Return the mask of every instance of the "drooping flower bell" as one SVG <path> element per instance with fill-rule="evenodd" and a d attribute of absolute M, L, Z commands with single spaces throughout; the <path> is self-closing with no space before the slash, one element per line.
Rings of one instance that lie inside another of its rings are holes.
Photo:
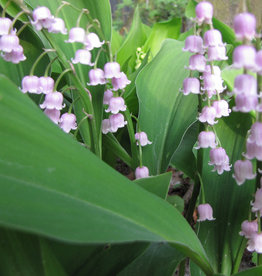
<path fill-rule="evenodd" d="M 87 50 L 91 50 L 95 48 L 100 48 L 104 43 L 104 41 L 100 42 L 99 37 L 98 38 L 97 34 L 90 32 L 92 33 L 89 33 L 86 37 L 85 41 L 85 45 Z"/>
<path fill-rule="evenodd" d="M 24 76 L 22 80 L 22 92 L 25 93 L 27 92 L 36 94 L 40 94 L 42 92 L 39 89 L 39 78 L 36 76 Z"/>
<path fill-rule="evenodd" d="M 66 33 L 67 35 L 67 29 L 66 29 L 64 20 L 61 18 L 54 18 L 53 22 L 52 23 L 48 28 L 48 32 L 53 33 L 60 33 L 65 35 Z"/>
<path fill-rule="evenodd" d="M 206 60 L 204 56 L 199 54 L 195 54 L 197 55 L 192 55 L 189 60 L 189 65 L 186 69 L 199 71 L 200 72 L 204 72 L 206 68 Z"/>
<path fill-rule="evenodd" d="M 252 221 L 250 221 L 246 220 L 242 222 L 241 227 L 241 232 L 239 233 L 241 236 L 245 236 L 245 238 L 250 239 L 252 235 L 258 231 L 258 224 L 256 220 Z"/>
<path fill-rule="evenodd" d="M 198 136 L 198 146 L 194 148 L 197 148 L 195 149 L 206 148 L 216 148 L 217 145 L 216 141 L 216 137 L 214 133 L 215 132 L 209 131 L 201 131 Z"/>
<path fill-rule="evenodd" d="M 242 93 L 236 95 L 235 102 L 236 105 L 237 106 L 233 107 L 233 111 L 237 111 L 245 113 L 249 112 L 253 110 L 256 110 L 257 108 L 258 103 L 258 99 L 257 95 L 249 95 Z"/>
<path fill-rule="evenodd" d="M 108 109 L 105 110 L 105 112 L 110 112 L 114 114 L 120 113 L 118 112 L 120 111 L 124 111 L 126 110 L 126 106 L 123 98 L 121 97 L 113 97 L 109 100 L 109 104 Z"/>
<path fill-rule="evenodd" d="M 234 88 L 233 92 L 236 94 L 240 94 L 243 93 L 247 95 L 257 95 L 257 82 L 255 77 L 251 75 L 247 74 L 241 74 L 236 77 L 234 81 Z"/>
<path fill-rule="evenodd" d="M 218 93 L 222 93 L 225 89 L 227 87 L 223 86 L 223 81 L 221 77 L 217 75 L 213 74 L 206 73 L 203 78 L 203 87 L 202 89 L 206 91 L 208 95 L 209 99 L 210 98 Z"/>
<path fill-rule="evenodd" d="M 259 73 L 258 74 L 262 75 L 262 50 L 261 50 L 257 52 L 256 55 L 255 61 L 256 65 L 256 67 L 255 71 Z"/>
<path fill-rule="evenodd" d="M 214 107 L 216 111 L 216 118 L 221 118 L 222 116 L 226 117 L 230 115 L 231 109 L 229 109 L 229 105 L 228 105 L 227 101 L 223 100 L 218 100 L 220 101 L 214 101 L 212 104 L 213 108 Z"/>
<path fill-rule="evenodd" d="M 222 36 L 220 31 L 215 29 L 211 29 L 211 30 L 206 31 L 204 35 L 204 46 L 207 47 L 224 46 L 226 46 L 225 45 L 222 40 Z"/>
<path fill-rule="evenodd" d="M 2 56 L 5 61 L 12 62 L 12 63 L 17 64 L 22 61 L 26 60 L 26 58 L 24 54 L 23 48 L 20 44 L 16 49 L 11 51 L 12 52 L 6 53 L 8 52 L 2 53 Z"/>
<path fill-rule="evenodd" d="M 11 53 L 12 51 L 16 51 L 19 46 L 19 38 L 14 34 L 8 34 L 6 35 L 2 35 L 0 38 L 0 50 L 7 53 Z"/>
<path fill-rule="evenodd" d="M 108 89 L 108 91 L 107 89 L 104 93 L 103 104 L 104 104 L 108 105 L 110 100 L 113 96 L 113 92 L 112 91 Z"/>
<path fill-rule="evenodd" d="M 144 132 L 138 132 L 135 134 L 135 138 L 137 141 L 137 145 L 145 146 L 149 144 L 152 144 L 152 142 L 148 140 L 147 134 Z"/>
<path fill-rule="evenodd" d="M 246 13 L 241 13 L 235 16 L 234 21 L 234 29 L 236 37 L 239 40 L 245 40 L 243 39 L 251 40 L 255 37 L 256 31 L 256 19 L 254 15 L 250 13 L 244 12 Z"/>
<path fill-rule="evenodd" d="M 50 77 L 46 76 L 48 77 L 43 76 L 39 78 L 39 91 L 42 93 L 47 94 L 52 92 L 54 88 L 54 80 Z"/>
<path fill-rule="evenodd" d="M 254 47 L 249 45 L 241 45 L 236 47 L 233 53 L 233 67 L 238 69 L 242 69 L 243 68 L 251 70 L 256 68 L 255 60 L 256 56 L 256 51 Z"/>
<path fill-rule="evenodd" d="M 229 158 L 227 155 L 225 150 L 221 147 L 217 148 L 215 148 L 210 150 L 210 160 L 209 165 L 214 165 L 214 167 L 213 171 L 217 171 L 218 174 L 222 174 L 225 171 L 230 171 L 231 165 L 229 165 Z"/>
<path fill-rule="evenodd" d="M 39 106 L 43 109 L 55 109 L 60 110 L 64 108 L 65 107 L 65 103 L 63 106 L 63 94 L 59 92 L 54 92 L 46 94 L 44 102 Z"/>
<path fill-rule="evenodd" d="M 124 118 L 123 114 L 119 113 L 115 114 L 110 115 L 109 119 L 110 125 L 110 132 L 115 132 L 120 128 L 124 127 L 127 123 L 128 122 L 124 120 Z"/>
<path fill-rule="evenodd" d="M 32 23 L 38 31 L 42 29 L 42 28 L 46 28 L 48 29 L 54 21 L 54 17 L 52 15 L 50 11 L 47 7 L 42 6 L 40 7 L 39 7 L 34 10 L 32 15 L 33 19 Z"/>
<path fill-rule="evenodd" d="M 76 116 L 74 114 L 70 113 L 71 114 L 67 113 L 65 113 L 61 116 L 60 121 L 60 123 L 59 124 L 61 128 L 62 128 L 64 132 L 69 133 L 71 130 L 72 128 L 73 130 L 77 129 L 76 118 Z"/>
<path fill-rule="evenodd" d="M 60 112 L 61 114 L 60 110 L 54 109 L 45 109 L 44 112 L 55 124 L 58 124 L 60 120 Z"/>
<path fill-rule="evenodd" d="M 252 207 L 252 212 L 256 212 L 259 211 L 261 216 L 262 214 L 262 188 L 259 189 L 258 188 L 255 194 L 255 201 L 252 203 L 250 204 L 254 207 Z"/>
<path fill-rule="evenodd" d="M 200 25 L 203 23 L 211 24 L 212 23 L 213 11 L 213 5 L 209 2 L 205 1 L 201 1 L 203 2 L 198 3 L 195 9 L 196 15 L 196 20 L 199 25 Z"/>
<path fill-rule="evenodd" d="M 111 131 L 111 126 L 110 121 L 109 119 L 105 119 L 103 120 L 102 121 L 102 133 L 105 134 L 106 134 Z"/>
<path fill-rule="evenodd" d="M 248 243 L 247 250 L 252 252 L 253 251 L 254 251 L 260 254 L 262 253 L 262 233 L 255 233 L 253 234 L 252 234 L 248 241 Z"/>
<path fill-rule="evenodd" d="M 91 62 L 91 58 L 92 58 L 90 51 L 89 51 L 85 49 L 78 49 L 75 53 L 75 57 L 76 58 L 72 59 L 72 63 L 75 64 L 79 63 L 82 64 L 92 66 L 95 64 Z"/>
<path fill-rule="evenodd" d="M 195 78 L 186 78 L 185 80 L 184 78 L 183 85 L 183 89 L 180 91 L 185 95 L 189 95 L 191 93 L 196 94 L 200 94 L 200 83 L 199 79 Z"/>
<path fill-rule="evenodd" d="M 83 43 L 85 42 L 86 34 L 85 30 L 83 28 L 79 27 L 74 27 L 70 29 L 69 34 L 69 39 L 64 42 L 70 43 L 77 42 Z"/>
<path fill-rule="evenodd" d="M 213 107 L 205 106 L 202 110 L 200 114 L 198 120 L 199 118 L 199 121 L 203 123 L 207 122 L 208 124 L 213 125 L 218 122 L 216 120 L 215 122 L 216 114 L 216 109 Z"/>
<path fill-rule="evenodd" d="M 104 72 L 103 70 L 99 68 L 94 68 L 96 69 L 91 69 L 89 72 L 89 77 L 90 83 L 87 83 L 88 85 L 95 86 L 99 84 L 103 85 L 104 83 L 105 85 L 106 81 L 105 77 Z"/>
<path fill-rule="evenodd" d="M 202 54 L 204 53 L 203 46 L 203 40 L 200 36 L 192 35 L 190 36 L 188 36 L 185 41 L 185 48 L 184 46 L 183 51 L 188 51 L 192 53 L 197 53 Z"/>
<path fill-rule="evenodd" d="M 247 139 L 246 146 L 246 153 L 243 153 L 243 156 L 246 158 L 251 160 L 252 159 L 256 157 L 257 153 L 257 147 L 256 143 L 252 142 L 249 142 Z"/>
<path fill-rule="evenodd" d="M 113 77 L 112 80 L 113 89 L 111 90 L 116 91 L 120 89 L 124 89 L 127 85 L 131 83 L 132 82 L 128 80 L 126 75 L 123 71 L 122 73 L 121 71 L 120 76 L 121 77 L 117 78 Z"/>
<path fill-rule="evenodd" d="M 262 123 L 260 122 L 255 122 L 252 126 L 250 132 L 250 134 L 248 138 L 248 142 L 254 143 L 259 146 L 262 146 Z"/>
<path fill-rule="evenodd" d="M 135 171 L 135 178 L 137 179 L 149 177 L 149 171 L 147 167 L 145 166 L 141 166 L 143 167 L 137 167 Z"/>
<path fill-rule="evenodd" d="M 115 78 L 120 78 L 121 76 L 120 67 L 119 63 L 115 62 L 107 62 L 104 66 L 105 79 L 106 78 L 110 79 Z"/>
<path fill-rule="evenodd" d="M 226 47 L 224 46 L 216 46 L 212 47 L 208 47 L 208 51 L 207 56 L 208 54 L 208 59 L 206 60 L 211 61 L 217 61 L 226 60 L 229 58 L 226 55 Z"/>
<path fill-rule="evenodd" d="M 215 218 L 213 218 L 213 210 L 211 206 L 209 206 L 211 205 L 207 203 L 205 204 L 200 204 L 197 208 L 198 213 L 199 217 L 198 221 L 200 222 L 208 220 L 213 221 L 211 220 L 215 220 Z"/>
<path fill-rule="evenodd" d="M 256 174 L 253 173 L 252 163 L 248 160 L 237 160 L 234 165 L 234 172 L 233 176 L 235 179 L 238 185 L 242 185 L 245 181 L 247 179 L 251 179 L 255 178 Z"/>
<path fill-rule="evenodd" d="M 12 21 L 8 18 L 0 18 L 0 35 L 7 35 L 9 32 L 9 30 L 12 24 Z"/>

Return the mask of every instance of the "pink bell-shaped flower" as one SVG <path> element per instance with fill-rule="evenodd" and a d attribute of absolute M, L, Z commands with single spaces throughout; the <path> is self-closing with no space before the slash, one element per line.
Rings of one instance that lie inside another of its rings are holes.
<path fill-rule="evenodd" d="M 236 47 L 233 53 L 233 67 L 238 69 L 242 69 L 243 68 L 251 70 L 256 68 L 255 60 L 256 56 L 256 51 L 254 47 L 253 46 L 245 45 L 241 45 Z"/>
<path fill-rule="evenodd" d="M 124 111 L 126 110 L 126 106 L 123 98 L 121 97 L 112 97 L 109 101 L 109 105 L 108 109 L 105 110 L 105 112 L 110 112 L 114 114 L 116 114 L 120 112 L 118 111 Z"/>
<path fill-rule="evenodd" d="M 231 108 L 230 110 L 227 102 L 228 101 L 222 100 L 218 100 L 220 101 L 214 101 L 212 105 L 216 110 L 216 118 L 221 118 L 223 116 L 227 117 L 231 111 Z"/>
<path fill-rule="evenodd" d="M 188 51 L 192 53 L 197 53 L 202 54 L 204 53 L 203 46 L 203 40 L 200 36 L 192 35 L 190 36 L 188 36 L 185 41 L 185 48 L 184 46 L 183 51 Z"/>
<path fill-rule="evenodd" d="M 235 99 L 235 103 L 236 105 L 237 106 L 233 107 L 233 111 L 237 111 L 245 113 L 249 112 L 256 109 L 258 103 L 258 99 L 257 95 L 247 95 L 243 93 L 241 94 L 237 94 Z"/>
<path fill-rule="evenodd" d="M 51 92 L 53 93 L 46 94 L 44 102 L 41 105 L 40 103 L 40 108 L 45 109 L 55 109 L 60 110 L 64 108 L 66 106 L 64 105 L 63 104 L 63 94 L 59 92 Z"/>
<path fill-rule="evenodd" d="M 104 43 L 104 41 L 100 42 L 99 37 L 98 38 L 97 34 L 93 33 L 89 33 L 86 37 L 85 41 L 85 45 L 87 50 L 91 50 L 95 48 L 100 48 Z"/>
<path fill-rule="evenodd" d="M 102 121 L 102 133 L 105 134 L 106 134 L 111 131 L 111 126 L 110 121 L 109 119 L 105 119 L 103 120 Z"/>
<path fill-rule="evenodd" d="M 86 33 L 84 29 L 80 27 L 74 27 L 70 29 L 69 34 L 69 39 L 64 42 L 70 43 L 77 42 L 84 43 L 85 41 Z"/>
<path fill-rule="evenodd" d="M 199 3 L 198 3 L 195 9 L 196 15 L 196 19 L 197 23 L 201 25 L 203 23 L 211 24 L 212 23 L 213 11 L 213 6 L 210 2 L 204 1 Z"/>
<path fill-rule="evenodd" d="M 152 144 L 152 142 L 148 140 L 147 134 L 144 132 L 139 132 L 135 134 L 135 138 L 137 141 L 137 145 L 145 146 L 149 144 Z"/>
<path fill-rule="evenodd" d="M 39 78 L 36 76 L 25 76 L 22 80 L 22 92 L 25 93 L 27 92 L 37 94 L 41 94 L 41 91 L 39 91 Z"/>
<path fill-rule="evenodd" d="M 195 70 L 200 72 L 204 72 L 206 68 L 206 60 L 204 56 L 199 54 L 195 54 L 197 55 L 192 55 L 189 60 L 189 66 L 187 67 L 186 68 L 190 70 Z"/>
<path fill-rule="evenodd" d="M 128 122 L 124 120 L 124 118 L 123 114 L 119 113 L 111 115 L 110 115 L 109 119 L 110 123 L 110 132 L 115 132 L 120 128 L 124 127 L 127 123 Z"/>
<path fill-rule="evenodd" d="M 262 123 L 260 122 L 255 122 L 252 126 L 250 132 L 250 134 L 248 138 L 248 142 L 252 143 L 256 143 L 256 145 L 261 146 L 262 146 Z"/>
<path fill-rule="evenodd" d="M 213 210 L 211 206 L 209 206 L 211 205 L 207 203 L 205 204 L 200 204 L 197 208 L 198 213 L 199 217 L 198 221 L 200 222 L 203 221 L 209 220 L 211 221 L 216 219 L 214 218 L 213 217 Z"/>
<path fill-rule="evenodd" d="M 117 78 L 113 77 L 112 80 L 113 89 L 111 90 L 116 91 L 120 89 L 123 89 L 132 82 L 128 80 L 126 75 L 123 71 L 122 73 L 121 71 L 120 76 L 121 77 Z"/>
<path fill-rule="evenodd" d="M 53 22 L 52 23 L 48 28 L 48 32 L 53 33 L 60 33 L 65 35 L 66 33 L 67 35 L 67 29 L 66 29 L 64 20 L 61 18 L 54 18 Z"/>
<path fill-rule="evenodd" d="M 91 69 L 89 72 L 89 77 L 90 83 L 87 83 L 87 85 L 95 86 L 99 84 L 103 85 L 104 83 L 105 85 L 106 81 L 104 74 L 104 71 L 103 70 L 99 68 L 94 68 L 96 69 Z"/>
<path fill-rule="evenodd" d="M 11 53 L 12 51 L 16 51 L 19 46 L 19 38 L 14 34 L 8 34 L 0 37 L 0 50 L 7 53 Z"/>
<path fill-rule="evenodd" d="M 42 29 L 43 28 L 49 28 L 54 21 L 54 17 L 52 15 L 50 11 L 47 7 L 41 6 L 43 7 L 39 7 L 34 10 L 32 15 L 33 19 L 32 23 L 38 31 Z"/>
<path fill-rule="evenodd" d="M 255 178 L 256 174 L 253 174 L 253 170 L 252 163 L 248 160 L 237 160 L 234 165 L 234 170 L 233 179 L 234 177 L 238 185 L 240 185 L 244 183 L 246 179 L 251 179 Z"/>
<path fill-rule="evenodd" d="M 92 66 L 95 64 L 91 62 L 91 58 L 92 58 L 90 51 L 83 49 L 78 49 L 75 54 L 75 58 L 73 60 L 72 58 L 72 63 L 75 64 L 79 63 L 82 64 Z"/>
<path fill-rule="evenodd" d="M 255 194 L 255 201 L 252 203 L 250 204 L 254 207 L 252 207 L 252 212 L 257 212 L 258 210 L 261 214 L 262 208 L 262 188 L 259 189 L 258 188 Z"/>
<path fill-rule="evenodd" d="M 256 19 L 254 15 L 250 13 L 239 13 L 241 14 L 237 14 L 234 19 L 234 29 L 236 37 L 239 40 L 245 40 L 243 39 L 251 40 L 255 37 L 256 31 Z"/>
<path fill-rule="evenodd" d="M 199 133 L 198 138 L 198 146 L 194 148 L 198 149 L 203 148 L 207 148 L 211 147 L 212 148 L 216 148 L 217 144 L 216 141 L 216 137 L 214 133 L 215 132 L 209 131 L 203 131 Z"/>
<path fill-rule="evenodd" d="M 204 72 L 203 71 L 203 75 L 202 79 L 203 79 L 208 75 L 212 74 L 216 76 L 221 77 L 221 71 L 219 67 L 217 66 L 212 66 L 213 68 L 213 74 L 212 71 L 211 66 L 209 65 L 207 65 Z"/>
<path fill-rule="evenodd" d="M 229 58 L 226 55 L 226 47 L 224 46 L 216 46 L 212 47 L 208 47 L 208 51 L 207 56 L 208 54 L 208 59 L 206 60 L 211 61 L 217 61 L 226 60 Z"/>
<path fill-rule="evenodd" d="M 11 51 L 12 52 L 6 53 L 8 52 L 3 53 L 2 56 L 5 61 L 11 62 L 15 64 L 17 64 L 22 61 L 26 60 L 26 58 L 23 51 L 23 48 L 20 44 L 16 49 Z"/>
<path fill-rule="evenodd" d="M 147 167 L 145 166 L 141 166 L 143 167 L 137 167 L 135 171 L 135 178 L 137 179 L 149 177 L 149 171 Z"/>
<path fill-rule="evenodd" d="M 196 78 L 186 78 L 185 80 L 184 78 L 183 85 L 183 89 L 180 91 L 185 95 L 189 95 L 191 93 L 196 94 L 200 94 L 200 83 L 198 79 Z"/>
<path fill-rule="evenodd" d="M 218 93 L 222 93 L 225 89 L 226 87 L 223 86 L 223 81 L 221 77 L 217 75 L 211 74 L 206 73 L 203 79 L 203 87 L 202 89 L 206 91 L 208 95 L 209 99 L 210 98 Z"/>
<path fill-rule="evenodd" d="M 199 116 L 199 121 L 203 123 L 206 122 L 211 125 L 213 125 L 218 122 L 215 121 L 216 115 L 216 109 L 213 107 L 205 106 L 202 110 L 202 111 Z"/>
<path fill-rule="evenodd" d="M 222 40 L 222 36 L 220 31 L 215 29 L 211 29 L 211 30 L 206 31 L 204 35 L 204 46 L 207 47 L 224 46 L 226 46 L 225 45 Z"/>
<path fill-rule="evenodd" d="M 69 133 L 71 130 L 72 128 L 73 130 L 77 129 L 76 118 L 77 117 L 73 114 L 69 113 L 65 113 L 61 116 L 60 121 L 60 128 L 62 128 L 64 132 Z"/>
<path fill-rule="evenodd" d="M 256 220 L 252 221 L 250 221 L 246 220 L 242 222 L 241 227 L 241 232 L 239 233 L 241 236 L 245 236 L 247 239 L 251 238 L 251 236 L 255 233 L 257 233 L 258 229 L 258 224 Z"/>
<path fill-rule="evenodd" d="M 115 62 L 107 62 L 104 66 L 105 79 L 106 78 L 110 79 L 115 78 L 120 78 L 121 76 L 120 67 L 119 63 Z"/>
<path fill-rule="evenodd" d="M 247 139 L 246 146 L 246 153 L 243 154 L 244 157 L 248 159 L 252 159 L 256 157 L 257 147 L 256 143 L 252 142 L 249 142 Z"/>
<path fill-rule="evenodd" d="M 54 80 L 50 77 L 46 76 L 48 77 L 46 77 L 43 76 L 39 78 L 39 91 L 42 93 L 47 94 L 53 92 L 54 86 Z"/>
<path fill-rule="evenodd" d="M 243 93 L 247 95 L 257 95 L 257 82 L 255 77 L 251 75 L 247 74 L 241 74 L 236 77 L 234 81 L 234 88 L 233 92 L 236 94 L 240 94 Z"/>
<path fill-rule="evenodd" d="M 104 93 L 103 104 L 104 104 L 108 105 L 110 100 L 113 96 L 113 92 L 110 90 L 106 90 Z"/>
<path fill-rule="evenodd" d="M 212 171 L 217 171 L 217 172 L 219 175 L 223 173 L 225 171 L 230 171 L 231 165 L 229 165 L 229 158 L 226 153 L 226 152 L 223 148 L 219 147 L 220 148 L 215 148 L 210 150 L 210 160 L 209 165 L 214 165 L 214 167 Z"/>
<path fill-rule="evenodd" d="M 55 124 L 58 124 L 60 120 L 60 110 L 54 109 L 45 109 L 44 112 Z"/>
<path fill-rule="evenodd" d="M 7 35 L 9 32 L 9 30 L 12 24 L 12 21 L 8 18 L 0 18 L 0 35 Z"/>
<path fill-rule="evenodd" d="M 260 254 L 262 253 L 262 233 L 255 233 L 253 234 L 252 234 L 248 241 L 248 243 L 247 250 L 252 252 L 253 251 L 254 251 Z"/>

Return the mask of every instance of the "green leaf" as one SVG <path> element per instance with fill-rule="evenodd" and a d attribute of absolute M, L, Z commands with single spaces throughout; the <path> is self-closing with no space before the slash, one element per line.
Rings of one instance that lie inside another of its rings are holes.
<path fill-rule="evenodd" d="M 168 195 L 167 197 L 167 201 L 180 211 L 182 213 L 184 210 L 184 204 L 185 206 L 183 198 L 179 197 L 181 196 L 175 195 Z"/>
<path fill-rule="evenodd" d="M 48 243 L 43 239 L 40 239 L 40 244 L 42 259 L 42 261 L 45 273 L 45 276 L 65 276 L 67 275 L 64 270 L 60 263 L 58 261 L 53 253 L 49 247 Z"/>
<path fill-rule="evenodd" d="M 44 276 L 43 265 L 42 267 L 39 243 L 38 238 L 32 235 L 21 233 L 4 228 L 0 228 L 0 256 L 1 260 L 0 265 L 0 275 L 7 276 L 12 276 L 17 275 L 22 276 L 35 275 Z"/>
<path fill-rule="evenodd" d="M 170 172 L 156 176 L 152 176 L 152 177 L 138 179 L 133 182 L 135 182 L 140 186 L 147 190 L 148 191 L 164 199 L 168 198 L 167 197 L 168 189 L 170 184 L 171 176 L 172 176 Z"/>
<path fill-rule="evenodd" d="M 153 27 L 149 37 L 145 43 L 144 47 L 143 45 L 143 51 L 147 53 L 150 49 L 150 54 L 154 57 L 158 52 L 160 49 L 162 44 L 165 39 L 170 38 L 176 39 L 179 37 L 182 24 L 182 20 L 179 18 L 175 18 L 173 19 L 165 22 L 155 23 Z"/>
<path fill-rule="evenodd" d="M 135 10 L 134 15 L 132 22 L 132 25 L 128 34 L 120 49 L 118 50 L 117 55 L 117 61 L 122 67 L 129 58 L 128 65 L 130 69 L 129 71 L 132 72 L 134 71 L 136 56 L 136 51 L 138 47 L 142 47 L 146 39 L 146 34 L 144 31 L 142 23 L 140 18 L 138 6 L 137 6 Z"/>
<path fill-rule="evenodd" d="M 123 36 L 121 36 L 121 34 L 117 31 L 113 29 L 112 30 L 112 45 L 111 43 L 112 52 L 113 56 L 118 50 L 122 44 L 123 40 Z"/>
<path fill-rule="evenodd" d="M 230 28 L 230 27 L 219 20 L 215 18 L 213 18 L 213 22 L 214 28 L 219 30 L 221 32 L 223 40 L 223 42 L 227 42 L 225 43 L 231 44 L 235 46 L 237 45 L 237 43 L 235 38 L 235 34 L 232 28 Z"/>
<path fill-rule="evenodd" d="M 136 259 L 122 271 L 116 275 L 121 276 L 146 275 L 159 276 L 159 275 L 164 276 L 169 276 L 173 275 L 176 268 L 180 262 L 184 257 L 184 256 L 175 249 L 166 243 L 152 243 L 143 254 Z"/>
<path fill-rule="evenodd" d="M 185 16 L 190 19 L 190 18 L 194 18 L 196 17 L 195 8 L 197 4 L 198 3 L 194 0 L 189 0 L 189 1 L 186 8 L 185 12 Z"/>
<path fill-rule="evenodd" d="M 261 276 L 262 272 L 262 266 L 258 266 L 260 267 L 254 267 L 240 272 L 232 275 L 236 276 Z"/>
<path fill-rule="evenodd" d="M 27 96 L 19 91 L 6 77 L 0 75 L 0 142 L 1 146 L 0 187 L 0 224 L 6 226 L 24 230 L 69 242 L 82 243 L 104 243 L 142 241 L 149 241 L 153 242 L 168 241 L 182 252 L 192 258 L 208 275 L 212 275 L 212 269 L 200 242 L 191 228 L 186 221 L 175 208 L 160 198 L 145 191 L 112 169 L 51 122 Z"/>
<path fill-rule="evenodd" d="M 140 106 L 139 121 L 141 130 L 146 132 L 149 138 L 153 143 L 150 147 L 143 148 L 143 163 L 150 168 L 150 174 L 153 175 L 165 172 L 175 151 L 178 147 L 183 136 L 188 127 L 195 121 L 197 113 L 197 106 L 198 100 L 196 95 L 191 95 L 185 96 L 179 91 L 183 85 L 183 80 L 188 76 L 188 72 L 184 67 L 188 62 L 190 54 L 181 51 L 185 43 L 174 40 L 168 39 L 164 42 L 160 51 L 154 59 L 141 71 L 136 80 L 137 92 Z"/>
<path fill-rule="evenodd" d="M 243 185 L 238 186 L 232 176 L 233 169 L 229 172 L 225 172 L 219 176 L 216 172 L 212 172 L 212 166 L 208 166 L 209 158 L 209 150 L 204 149 L 203 168 L 203 172 L 202 177 L 205 189 L 206 202 L 212 206 L 216 220 L 211 222 L 200 222 L 199 237 L 203 243 L 206 250 L 216 271 L 227 275 L 231 273 L 232 267 L 243 238 L 239 234 L 242 222 L 247 219 L 250 209 L 250 202 L 255 189 L 255 180 L 247 180 Z M 233 112 L 229 117 L 219 121 L 215 128 L 222 146 L 226 151 L 230 159 L 230 163 L 234 165 L 235 161 L 242 158 L 242 154 L 245 150 L 246 133 L 251 126 L 251 118 L 249 114 L 237 113 Z"/>

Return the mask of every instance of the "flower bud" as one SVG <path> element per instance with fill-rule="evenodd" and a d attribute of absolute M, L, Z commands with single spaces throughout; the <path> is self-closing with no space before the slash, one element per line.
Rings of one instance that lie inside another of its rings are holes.
<path fill-rule="evenodd" d="M 199 3 L 198 3 L 195 9 L 196 15 L 196 19 L 197 23 L 201 25 L 203 23 L 211 24 L 212 23 L 213 11 L 213 6 L 210 2 L 204 1 Z"/>
<path fill-rule="evenodd" d="M 135 175 L 136 179 L 144 178 L 149 177 L 149 171 L 147 167 L 145 166 L 141 166 L 143 167 L 137 167 L 135 171 Z"/>
<path fill-rule="evenodd" d="M 198 221 L 201 222 L 201 221 L 210 220 L 216 220 L 213 217 L 213 210 L 211 206 L 207 203 L 205 204 L 200 204 L 197 209 L 199 217 Z"/>

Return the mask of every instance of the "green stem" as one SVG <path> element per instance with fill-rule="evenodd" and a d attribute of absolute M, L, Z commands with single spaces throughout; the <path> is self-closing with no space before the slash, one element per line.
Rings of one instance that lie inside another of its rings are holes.
<path fill-rule="evenodd" d="M 98 60 L 103 49 L 104 48 L 100 48 L 97 54 L 94 64 L 94 69 L 98 68 L 97 67 Z"/>
<path fill-rule="evenodd" d="M 47 66 L 45 70 L 44 75 L 46 78 L 49 74 L 49 71 L 51 67 L 55 60 L 56 61 L 58 58 L 58 56 L 57 56 L 51 60 Z"/>
<path fill-rule="evenodd" d="M 63 7 L 71 5 L 69 2 L 63 1 L 62 2 L 62 3 L 57 9 L 55 13 L 55 17 L 58 17 L 58 15 L 60 11 Z"/>
<path fill-rule="evenodd" d="M 179 269 L 179 276 L 184 276 L 185 274 L 186 260 L 185 258 L 184 260 L 180 262 Z"/>
<path fill-rule="evenodd" d="M 79 27 L 80 26 L 80 22 L 83 15 L 83 14 L 87 14 L 90 12 L 86 9 L 82 9 L 77 19 L 77 21 L 76 26 Z"/>
<path fill-rule="evenodd" d="M 244 252 L 246 247 L 247 241 L 244 237 L 243 237 L 240 245 L 238 249 L 238 251 L 236 257 L 234 261 L 233 267 L 232 274 L 236 274 L 238 272 L 239 268 L 243 255 Z"/>
<path fill-rule="evenodd" d="M 69 72 L 72 72 L 72 70 L 73 69 L 70 68 L 66 69 L 60 74 L 55 83 L 54 87 L 54 91 L 57 91 L 57 88 L 59 83 L 65 74 Z"/>
<path fill-rule="evenodd" d="M 30 22 L 26 22 L 17 32 L 16 35 L 19 36 L 24 29 L 29 25 L 32 24 Z"/>
<path fill-rule="evenodd" d="M 199 180 L 201 188 L 201 197 L 202 195 L 201 202 L 203 204 L 205 204 L 206 200 L 205 202 L 205 197 L 204 186 L 201 175 L 200 175 L 198 171 L 197 173 Z"/>
<path fill-rule="evenodd" d="M 28 13 L 26 11 L 22 11 L 18 13 L 14 18 L 11 25 L 10 25 L 8 33 L 10 33 L 16 22 L 21 15 L 26 14 Z"/>
<path fill-rule="evenodd" d="M 44 49 L 44 52 L 37 58 L 32 67 L 30 71 L 30 74 L 28 75 L 32 76 L 34 75 L 34 71 L 37 65 L 40 61 L 42 58 L 43 57 L 48 53 L 50 52 L 54 52 L 56 50 L 52 49 Z"/>
<path fill-rule="evenodd" d="M 13 0 L 8 0 L 6 4 L 3 9 L 2 13 L 2 17 L 5 17 L 5 14 L 8 7 L 12 1 Z"/>

